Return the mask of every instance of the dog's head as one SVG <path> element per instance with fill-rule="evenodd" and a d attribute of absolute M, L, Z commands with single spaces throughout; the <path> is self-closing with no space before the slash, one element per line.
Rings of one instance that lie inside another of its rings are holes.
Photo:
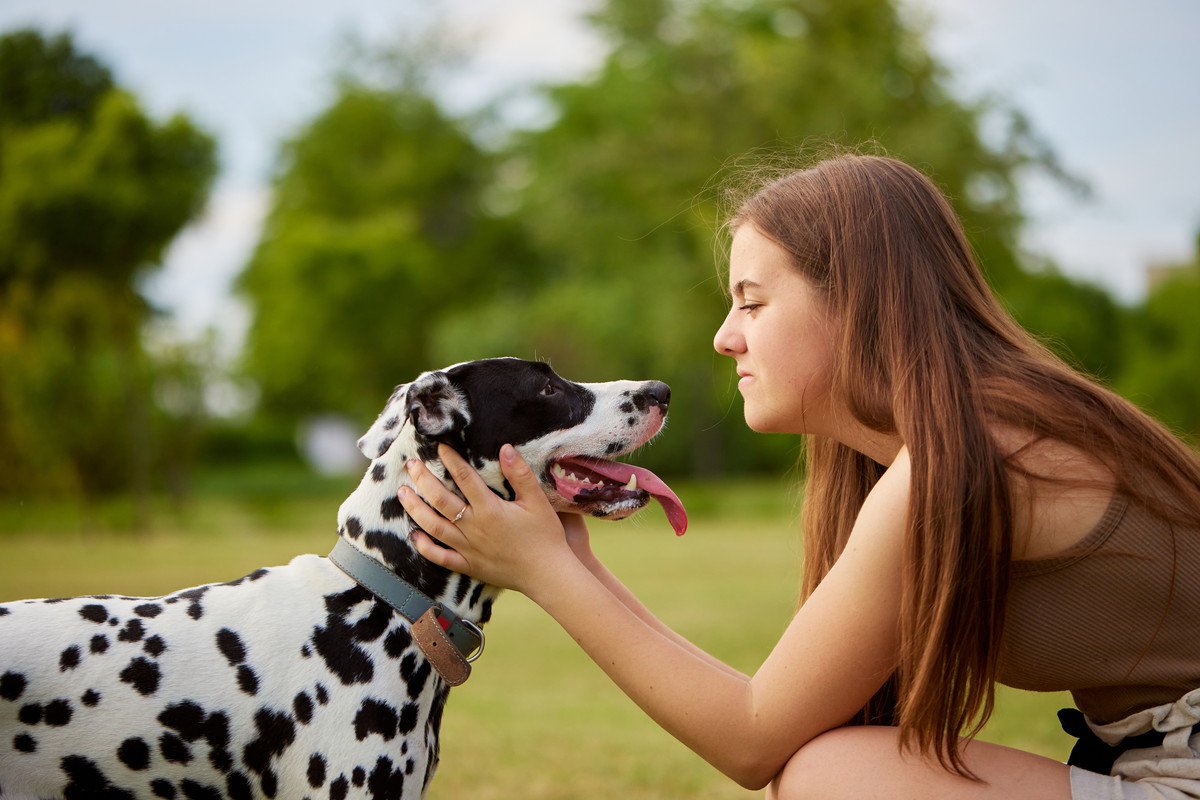
<path fill-rule="evenodd" d="M 688 520 L 679 499 L 664 482 L 648 470 L 612 460 L 630 452 L 651 440 L 663 428 L 670 397 L 669 386 L 657 381 L 580 384 L 562 379 L 545 363 L 503 358 L 468 362 L 421 375 L 411 383 L 398 386 L 377 420 L 358 442 L 360 450 L 371 459 L 416 458 L 438 467 L 437 445 L 445 442 L 470 462 L 498 495 L 511 499 L 512 493 L 498 467 L 499 448 L 506 442 L 514 445 L 533 469 L 553 507 L 611 519 L 625 518 L 644 507 L 652 498 L 661 503 L 674 530 L 682 535 Z"/>

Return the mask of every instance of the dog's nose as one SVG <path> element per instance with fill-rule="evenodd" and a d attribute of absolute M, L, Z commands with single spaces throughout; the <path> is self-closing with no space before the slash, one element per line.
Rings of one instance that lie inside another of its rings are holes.
<path fill-rule="evenodd" d="M 648 383 L 642 394 L 650 404 L 659 406 L 664 413 L 667 409 L 670 401 L 671 392 L 670 388 L 666 383 L 658 381 L 654 381 Z"/>

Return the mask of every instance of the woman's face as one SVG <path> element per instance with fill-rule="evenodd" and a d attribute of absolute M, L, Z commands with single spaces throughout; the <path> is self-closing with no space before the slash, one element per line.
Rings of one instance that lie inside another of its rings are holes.
<path fill-rule="evenodd" d="M 747 222 L 738 227 L 732 242 L 730 261 L 731 310 L 713 339 L 717 352 L 735 359 L 739 380 L 738 387 L 744 401 L 744 415 L 749 428 L 761 432 L 830 434 L 834 422 L 829 394 L 834 357 L 834 326 L 827 316 L 823 295 L 791 265 L 787 252 Z"/>

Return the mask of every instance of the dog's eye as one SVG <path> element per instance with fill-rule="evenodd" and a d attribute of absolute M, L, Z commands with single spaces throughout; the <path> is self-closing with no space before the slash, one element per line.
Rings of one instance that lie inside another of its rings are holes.
<path fill-rule="evenodd" d="M 552 382 L 548 382 L 541 392 L 541 396 L 552 396 L 557 394 L 558 390 Z"/>

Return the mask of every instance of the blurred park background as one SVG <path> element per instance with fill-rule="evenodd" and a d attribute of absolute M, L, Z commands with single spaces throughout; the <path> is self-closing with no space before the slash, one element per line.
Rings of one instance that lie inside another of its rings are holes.
<path fill-rule="evenodd" d="M 273 141 L 267 200 L 230 288 L 233 314 L 182 327 L 187 300 L 161 301 L 163 269 L 181 238 L 203 222 L 229 154 L 206 118 L 191 110 L 152 108 L 105 55 L 69 29 L 0 13 L 0 540 L 0 599 L 109 591 L 149 594 L 238 574 L 331 545 L 336 507 L 365 463 L 343 455 L 397 384 L 435 366 L 499 354 L 545 359 L 569 379 L 657 378 L 674 388 L 670 427 L 638 460 L 675 482 L 696 523 L 677 543 L 654 510 L 622 526 L 597 525 L 597 546 L 668 621 L 744 670 L 755 668 L 787 620 L 797 593 L 798 440 L 753 435 L 744 428 L 731 366 L 711 351 L 711 337 L 724 313 L 719 225 L 741 169 L 843 147 L 896 155 L 925 170 L 948 194 L 995 289 L 1020 321 L 1067 359 L 1149 410 L 1194 444 L 1200 433 L 1200 191 L 1187 198 L 1189 246 L 1164 258 L 1129 259 L 1124 291 L 1070 269 L 1028 239 L 1040 221 L 1022 191 L 1045 184 L 1077 203 L 1095 202 L 1096 189 L 1001 86 L 972 92 L 930 44 L 935 19 L 893 0 L 595 0 L 576 22 L 588 31 L 588 64 L 464 103 L 461 88 L 488 31 L 465 38 L 437 12 L 411 13 L 408 24 L 362 34 L 329 32 L 330 49 L 306 54 L 321 63 L 312 111 Z M 488 657 L 447 714 L 445 762 L 434 797 L 741 796 L 642 718 L 523 599 L 511 596 L 500 607 Z M 1062 758 L 1066 750 L 1051 713 L 1064 700 L 1006 693 L 987 736 Z M 1200 108 L 1194 73 L 1176 94 L 1184 108 Z M 196 25 L 220 61 L 222 28 Z M 1173 165 L 1200 186 L 1195 161 Z M 1124 171 L 1152 169 L 1130 153 Z"/>

